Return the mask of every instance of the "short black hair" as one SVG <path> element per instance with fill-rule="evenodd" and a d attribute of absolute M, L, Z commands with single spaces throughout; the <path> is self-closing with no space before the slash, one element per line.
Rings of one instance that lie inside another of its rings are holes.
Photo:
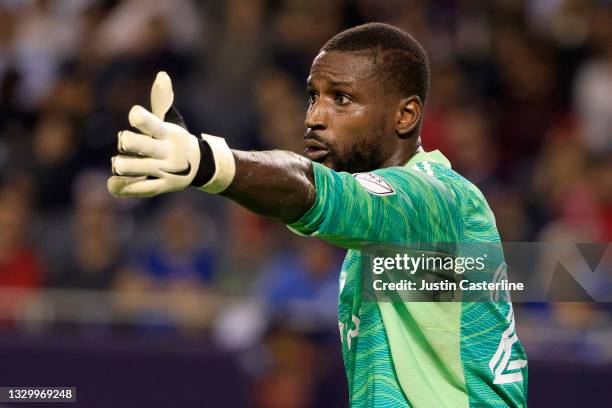
<path fill-rule="evenodd" d="M 429 90 L 430 76 L 429 61 L 423 48 L 416 39 L 404 31 L 394 26 L 383 23 L 366 23 L 341 32 L 333 37 L 322 47 L 320 51 L 367 51 L 371 50 L 374 54 L 377 70 L 377 74 L 381 75 L 388 85 L 406 96 L 417 95 L 424 104 Z"/>

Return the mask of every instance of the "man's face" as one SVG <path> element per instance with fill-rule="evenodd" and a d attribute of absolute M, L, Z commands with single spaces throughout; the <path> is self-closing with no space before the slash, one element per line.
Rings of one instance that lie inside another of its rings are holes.
<path fill-rule="evenodd" d="M 375 74 L 374 59 L 370 52 L 327 52 L 323 51 L 314 60 L 307 83 L 309 98 L 309 105 L 305 122 L 307 129 L 305 136 L 305 156 L 337 171 L 358 172 L 370 171 L 381 167 L 382 163 L 393 153 L 393 146 L 387 136 L 393 134 L 395 113 L 394 98 L 390 97 Z"/>

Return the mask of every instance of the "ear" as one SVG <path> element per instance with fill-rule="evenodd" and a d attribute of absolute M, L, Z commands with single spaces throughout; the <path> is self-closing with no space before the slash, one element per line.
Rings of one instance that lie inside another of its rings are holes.
<path fill-rule="evenodd" d="M 421 121 L 422 109 L 422 103 L 419 97 L 414 95 L 400 101 L 397 111 L 395 129 L 398 136 L 403 139 L 409 137 L 416 128 L 417 128 Z"/>

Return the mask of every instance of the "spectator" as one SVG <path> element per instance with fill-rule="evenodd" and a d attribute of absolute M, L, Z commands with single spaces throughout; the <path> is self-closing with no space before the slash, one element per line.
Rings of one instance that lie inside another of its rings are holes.
<path fill-rule="evenodd" d="M 6 184 L 0 187 L 0 290 L 7 289 L 39 289 L 45 281 L 45 274 L 39 254 L 29 241 L 27 236 L 30 218 L 34 215 L 30 212 L 30 203 L 26 185 Z M 16 316 L 21 312 L 21 308 L 26 304 L 27 296 L 16 296 L 5 292 L 0 298 L 0 322 L 8 316 Z"/>
<path fill-rule="evenodd" d="M 110 288 L 122 259 L 122 254 L 120 250 L 123 241 L 114 207 L 114 200 L 106 194 L 106 175 L 101 172 L 90 170 L 80 174 L 73 187 L 73 193 L 75 204 L 75 212 L 65 236 L 55 238 L 61 246 L 51 254 L 51 261 L 54 268 L 53 284 L 59 287 L 81 289 L 102 290 Z M 53 230 L 63 231 L 56 226 Z"/>
<path fill-rule="evenodd" d="M 122 278 L 124 284 L 129 285 L 130 280 L 138 281 L 143 287 L 162 290 L 166 288 L 178 287 L 189 288 L 206 288 L 213 283 L 216 273 L 217 256 L 211 245 L 211 239 L 214 235 L 211 224 L 205 220 L 197 213 L 189 202 L 178 198 L 164 204 L 158 214 L 154 236 L 150 241 L 146 243 L 131 263 L 133 269 L 129 275 Z"/>
<path fill-rule="evenodd" d="M 337 272 L 341 260 L 336 249 L 322 242 L 315 240 L 299 239 L 290 250 L 282 252 L 271 259 L 270 263 L 263 268 L 261 276 L 255 286 L 255 293 L 267 302 L 273 314 L 277 311 L 283 313 L 290 312 L 311 314 L 313 319 L 329 317 L 335 319 L 336 310 L 338 277 Z"/>
<path fill-rule="evenodd" d="M 578 72 L 575 84 L 575 106 L 585 143 L 588 149 L 593 152 L 604 152 L 612 150 L 612 8 L 602 8 L 593 18 L 594 34 L 594 42 L 599 51 L 599 55 L 585 63 Z"/>

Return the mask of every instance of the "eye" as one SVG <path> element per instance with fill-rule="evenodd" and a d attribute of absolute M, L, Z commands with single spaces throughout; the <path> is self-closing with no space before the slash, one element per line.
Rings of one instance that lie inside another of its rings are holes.
<path fill-rule="evenodd" d="M 318 93 L 314 91 L 309 91 L 308 94 L 308 101 L 310 104 L 314 104 L 318 98 Z"/>
<path fill-rule="evenodd" d="M 351 102 L 351 100 L 346 94 L 342 93 L 336 93 L 335 97 L 335 101 L 338 105 L 342 106 L 346 106 L 347 105 Z"/>

